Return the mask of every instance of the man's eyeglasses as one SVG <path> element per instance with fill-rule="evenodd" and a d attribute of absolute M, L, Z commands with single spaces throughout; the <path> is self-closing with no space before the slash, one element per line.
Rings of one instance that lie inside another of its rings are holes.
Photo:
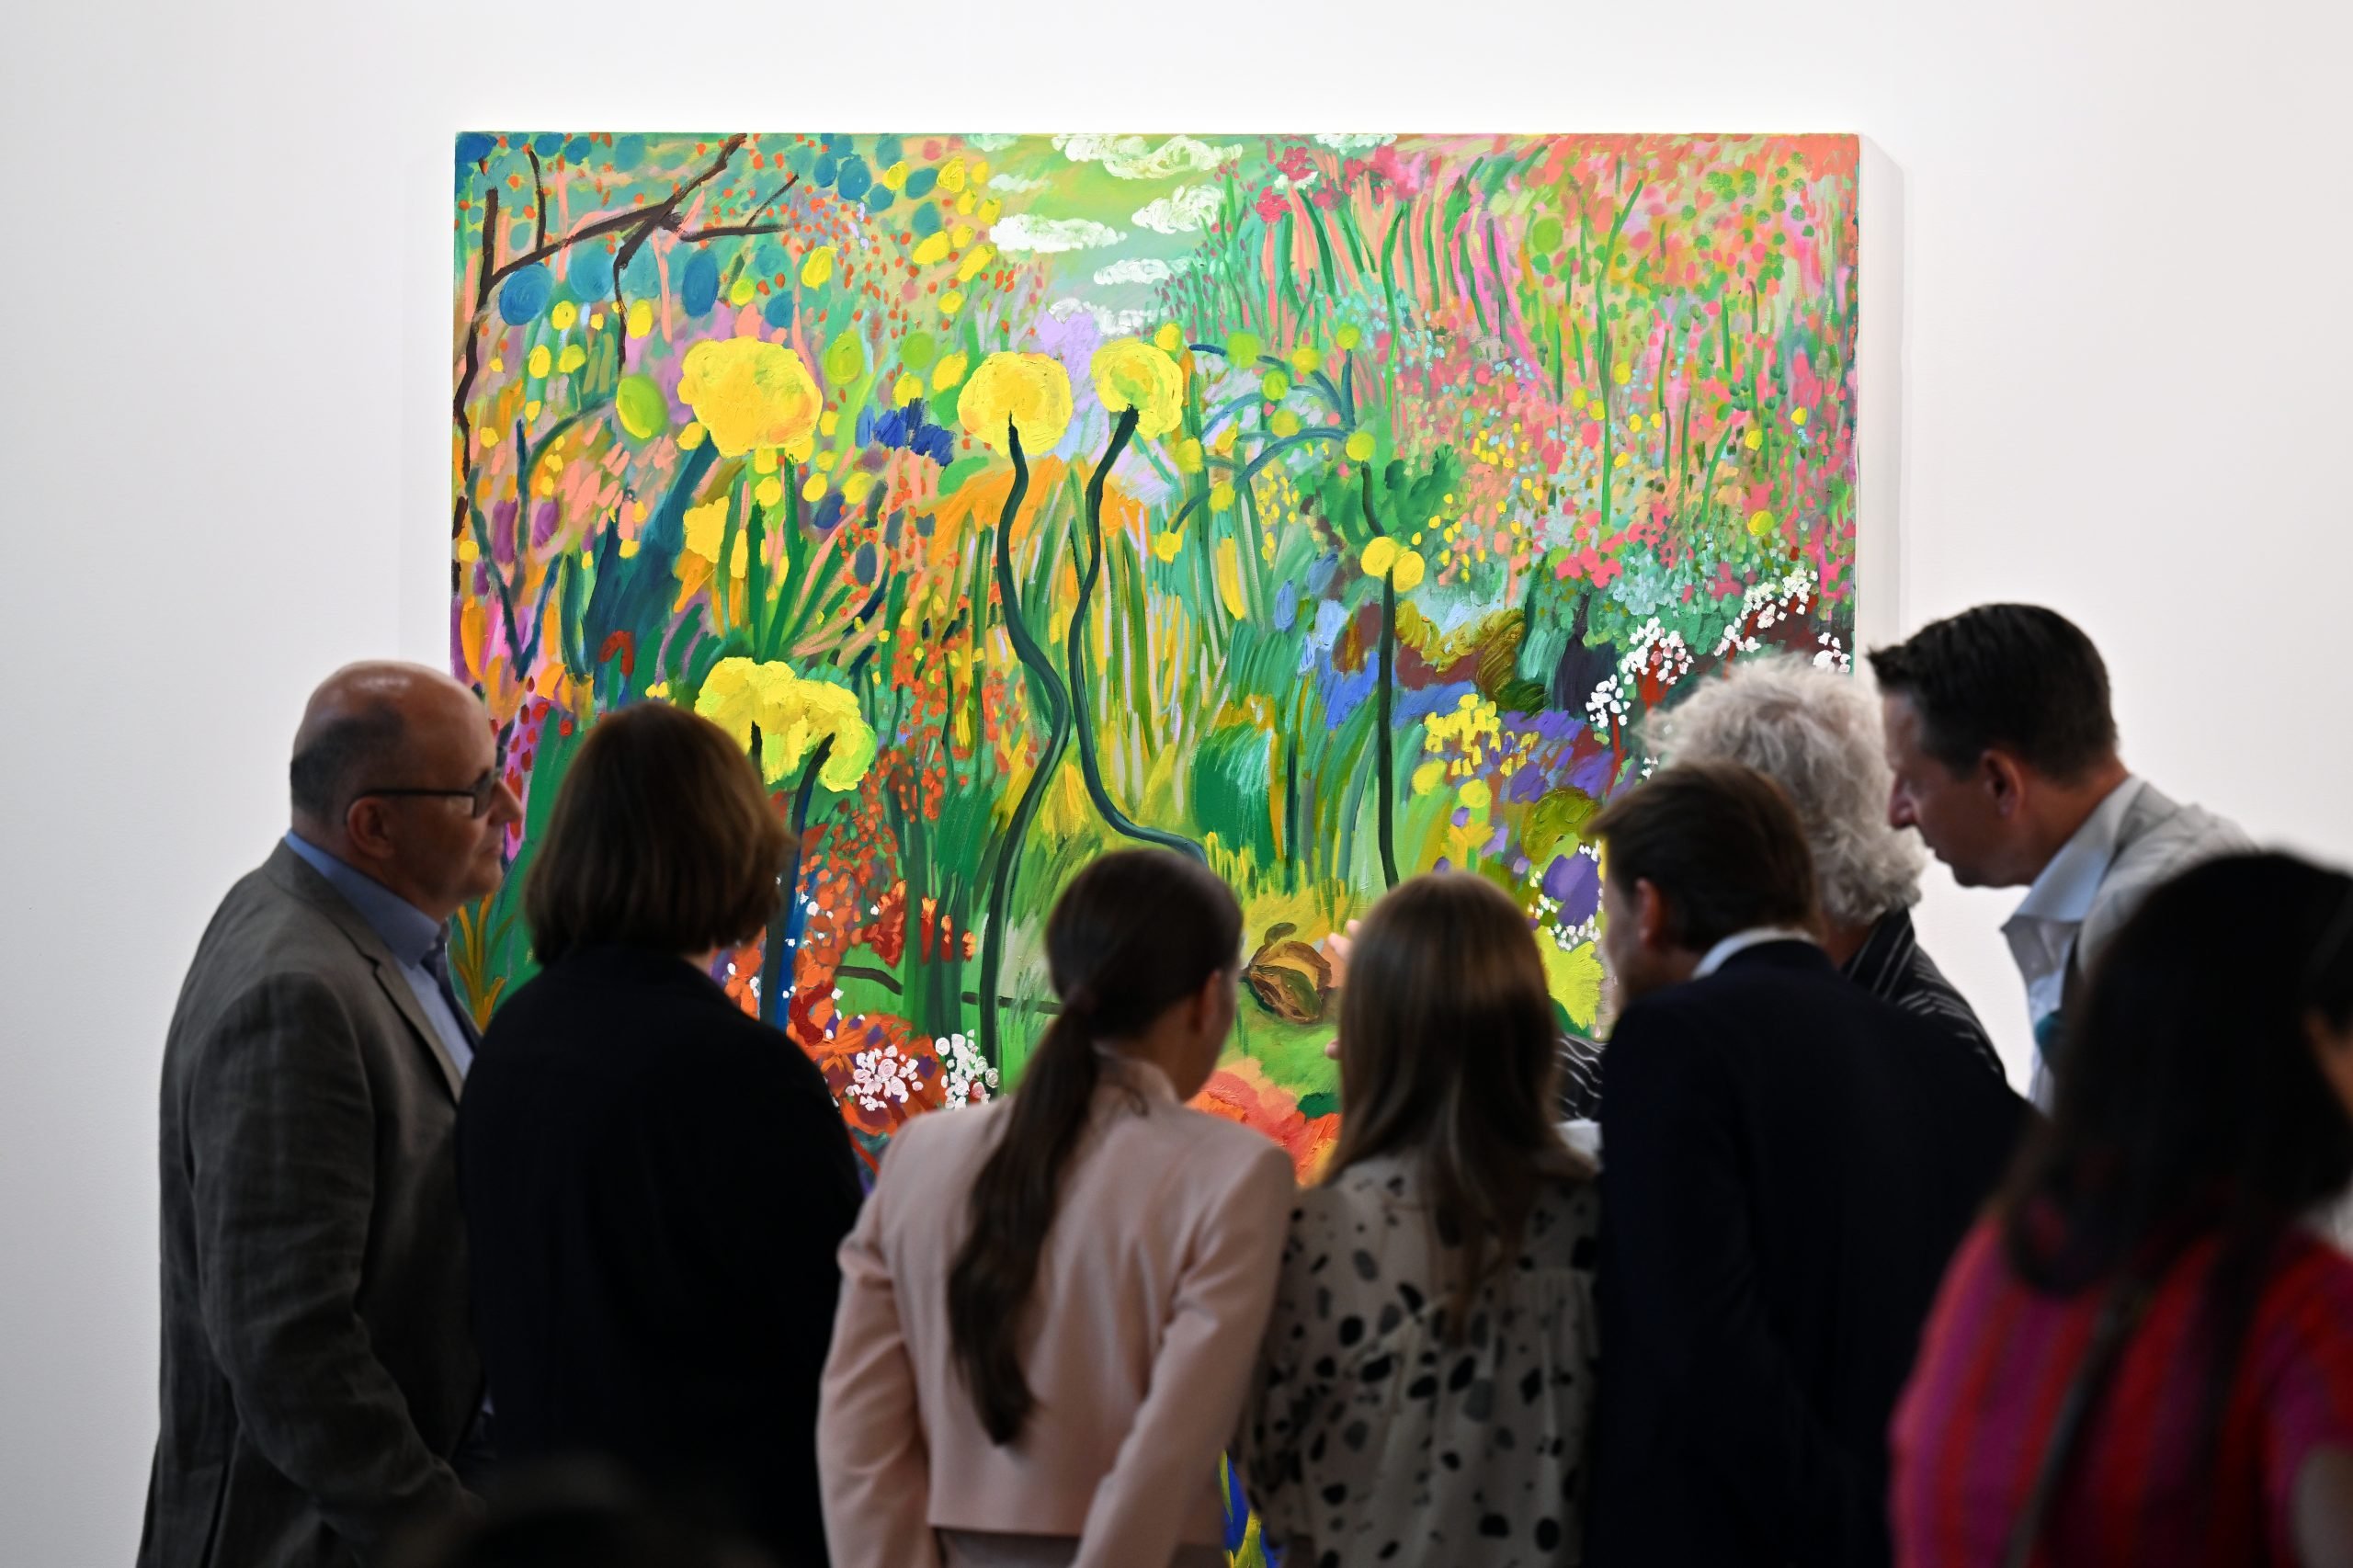
<path fill-rule="evenodd" d="M 352 799 L 381 798 L 438 798 L 463 799 L 469 801 L 471 816 L 478 820 L 486 814 L 499 787 L 499 770 L 494 767 L 482 775 L 470 788 L 454 790 L 405 787 L 369 789 L 357 792 Z"/>

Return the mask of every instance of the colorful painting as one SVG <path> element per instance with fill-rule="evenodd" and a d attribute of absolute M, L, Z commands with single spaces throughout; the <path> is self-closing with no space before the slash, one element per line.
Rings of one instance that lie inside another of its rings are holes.
<path fill-rule="evenodd" d="M 1202 1104 L 1278 1138 L 1311 1175 L 1335 1137 L 1332 937 L 1398 879 L 1440 866 L 1486 876 L 1523 903 L 1548 960 L 1564 1028 L 1590 1027 L 1597 1006 L 1597 863 L 1580 834 L 1599 803 L 1643 773 L 1642 716 L 1733 660 L 1773 647 L 1847 668 L 1854 615 L 1858 144 L 1852 137 L 467 134 L 456 150 L 452 661 L 495 714 L 527 821 L 507 847 L 520 869 L 570 756 L 597 716 L 639 700 L 689 704 L 741 737 L 801 837 L 784 911 L 722 973 L 744 1007 L 778 1022 L 823 1069 L 869 1161 L 909 1116 L 979 1103 L 1012 1085 L 1052 1005 L 1039 938 L 1056 891 L 1093 855 L 1139 843 L 1203 858 L 1235 889 L 1247 916 L 1241 1024 Z M 461 919 L 458 970 L 478 1017 L 532 969 L 515 880 Z"/>

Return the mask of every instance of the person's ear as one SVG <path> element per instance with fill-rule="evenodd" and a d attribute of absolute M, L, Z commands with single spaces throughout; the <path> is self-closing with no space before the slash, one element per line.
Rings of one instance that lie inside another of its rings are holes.
<path fill-rule="evenodd" d="M 2348 1117 L 2353 1119 L 2353 1029 L 2343 1031 L 2333 1030 L 2316 1009 L 2304 1014 L 2305 1030 L 2321 1073 L 2347 1111 Z"/>
<path fill-rule="evenodd" d="M 1672 910 L 1668 898 L 1657 885 L 1648 879 L 1637 879 L 1634 889 L 1635 932 L 1643 948 L 1653 950 L 1663 950 L 1674 945 Z"/>
<path fill-rule="evenodd" d="M 383 800 L 370 796 L 356 800 L 347 806 L 344 820 L 345 835 L 351 847 L 368 858 L 391 858 L 395 848 L 391 830 L 391 814 Z"/>
<path fill-rule="evenodd" d="M 2014 758 L 2000 750 L 1989 750 L 1982 757 L 1979 766 L 1979 777 L 1997 814 L 2006 817 L 2015 815 L 2023 808 L 2028 779 L 2025 771 Z"/>

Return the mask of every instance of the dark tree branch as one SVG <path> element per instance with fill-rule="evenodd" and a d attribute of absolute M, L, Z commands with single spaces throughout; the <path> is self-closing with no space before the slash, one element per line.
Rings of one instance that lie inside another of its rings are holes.
<path fill-rule="evenodd" d="M 547 201 L 540 164 L 535 149 L 527 143 L 526 153 L 531 168 L 534 192 L 535 232 L 534 247 L 545 244 L 547 222 L 546 215 Z"/>

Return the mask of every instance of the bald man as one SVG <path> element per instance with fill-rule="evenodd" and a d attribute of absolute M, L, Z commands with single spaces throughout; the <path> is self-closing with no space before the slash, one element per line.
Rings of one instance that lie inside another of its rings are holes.
<path fill-rule="evenodd" d="M 373 1562 L 414 1524 L 464 1510 L 470 1500 L 451 1464 L 483 1398 L 469 1324 L 465 1256 L 453 1161 L 454 1115 L 475 1034 L 448 982 L 445 924 L 460 906 L 497 888 L 503 835 L 520 810 L 503 784 L 491 725 L 479 699 L 449 678 L 422 666 L 367 663 L 337 671 L 312 698 L 293 746 L 291 830 L 265 863 L 229 892 L 202 938 L 166 1037 L 161 1105 L 162 1252 L 161 1417 L 140 1567 L 339 1568 Z"/>

